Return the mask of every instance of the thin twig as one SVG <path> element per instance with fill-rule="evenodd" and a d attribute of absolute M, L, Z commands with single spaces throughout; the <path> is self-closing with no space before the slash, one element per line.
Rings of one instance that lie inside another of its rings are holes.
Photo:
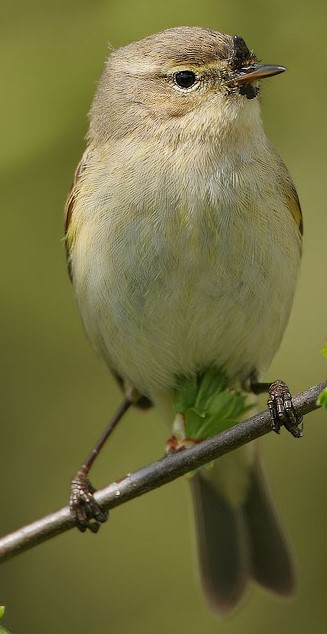
<path fill-rule="evenodd" d="M 268 411 L 264 411 L 207 440 L 201 442 L 193 447 L 175 454 L 171 454 L 109 485 L 95 494 L 96 499 L 105 509 L 111 509 L 145 493 L 161 486 L 251 441 L 271 431 L 271 423 Z M 25 551 L 75 526 L 75 521 L 70 514 L 69 507 L 64 507 L 58 511 L 40 519 L 0 539 L 0 561 L 6 560 L 21 552 Z M 293 398 L 293 403 L 298 415 L 303 415 L 317 409 L 317 399 L 319 394 L 327 385 L 327 381 L 302 392 Z"/>

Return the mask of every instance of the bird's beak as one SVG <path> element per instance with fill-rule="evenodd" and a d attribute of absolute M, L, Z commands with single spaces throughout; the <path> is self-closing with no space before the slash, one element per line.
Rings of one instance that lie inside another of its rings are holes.
<path fill-rule="evenodd" d="M 279 74 L 285 71 L 287 69 L 283 66 L 273 65 L 252 64 L 247 66 L 242 67 L 236 74 L 233 79 L 224 82 L 224 85 L 237 84 L 244 84 L 261 79 Z"/>

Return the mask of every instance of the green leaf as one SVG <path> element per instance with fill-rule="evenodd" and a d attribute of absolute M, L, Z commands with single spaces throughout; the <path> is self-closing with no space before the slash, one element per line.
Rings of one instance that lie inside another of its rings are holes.
<path fill-rule="evenodd" d="M 317 405 L 322 407 L 325 409 L 327 409 L 327 388 L 324 388 L 324 389 L 320 394 L 317 400 Z M 323 355 L 323 356 L 327 357 L 327 346 L 325 346 L 321 351 Z"/>
<path fill-rule="evenodd" d="M 196 377 L 178 377 L 177 384 L 174 393 L 175 409 L 176 413 L 183 413 L 187 409 L 193 405 L 198 389 Z"/>
<path fill-rule="evenodd" d="M 7 629 L 3 628 L 0 624 L 0 634 L 10 634 L 10 633 Z M 0 606 L 0 618 L 2 618 L 4 614 L 5 610 L 5 606 Z"/>
<path fill-rule="evenodd" d="M 324 389 L 320 394 L 317 400 L 317 405 L 318 405 L 326 409 L 327 411 L 327 388 L 324 388 Z"/>
<path fill-rule="evenodd" d="M 205 410 L 208 402 L 211 396 L 218 392 L 220 392 L 226 387 L 227 383 L 226 379 L 222 372 L 212 369 L 207 372 L 201 378 L 195 403 L 196 407 L 200 410 L 203 409 Z"/>
<path fill-rule="evenodd" d="M 201 439 L 201 436 L 198 431 L 205 427 L 205 414 L 201 414 L 194 408 L 189 408 L 186 414 L 185 427 L 185 437 L 188 439 L 196 440 L 196 441 Z"/>
<path fill-rule="evenodd" d="M 176 419 L 178 423 L 178 440 L 182 443 L 184 439 L 193 440 L 197 442 L 209 438 L 239 422 L 240 418 L 254 406 L 247 403 L 246 395 L 229 388 L 227 378 L 221 370 L 212 368 L 203 374 L 196 377 L 179 377 L 174 394 L 175 398 Z"/>

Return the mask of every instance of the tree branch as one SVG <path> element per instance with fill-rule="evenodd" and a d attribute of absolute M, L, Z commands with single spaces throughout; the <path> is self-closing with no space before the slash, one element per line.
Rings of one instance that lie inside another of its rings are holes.
<path fill-rule="evenodd" d="M 170 454 L 155 462 L 109 485 L 95 494 L 96 499 L 105 509 L 111 509 L 176 479 L 181 476 L 271 431 L 271 423 L 268 411 L 264 411 L 207 440 L 201 442 L 193 447 L 174 454 Z M 70 514 L 69 507 L 65 507 L 60 510 L 30 524 L 0 539 L 0 561 L 6 560 L 21 552 L 28 550 L 34 546 L 74 527 L 75 521 Z M 293 398 L 293 404 L 298 415 L 304 415 L 318 408 L 316 402 L 320 393 L 327 385 L 327 381 L 302 392 Z"/>

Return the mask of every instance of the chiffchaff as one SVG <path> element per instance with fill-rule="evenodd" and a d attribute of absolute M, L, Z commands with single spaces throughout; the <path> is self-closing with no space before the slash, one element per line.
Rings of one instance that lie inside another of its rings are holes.
<path fill-rule="evenodd" d="M 224 373 L 230 386 L 251 390 L 251 384 L 261 379 L 279 345 L 290 314 L 301 256 L 301 213 L 297 194 L 286 167 L 265 136 L 260 116 L 259 79 L 284 71 L 283 67 L 261 65 L 240 36 L 231 37 L 205 28 L 184 27 L 170 29 L 110 53 L 91 108 L 87 149 L 79 165 L 67 205 L 66 238 L 70 273 L 86 333 L 124 389 L 126 398 L 117 418 L 133 403 L 145 406 L 154 403 L 170 424 L 174 417 L 174 395 L 181 379 L 200 375 L 214 368 Z M 212 469 L 203 470 L 192 479 L 202 576 L 209 600 L 218 612 L 229 612 L 244 595 L 249 577 L 278 594 L 287 595 L 293 590 L 294 576 L 288 549 L 266 489 L 257 452 L 249 446 L 217 460 Z M 73 484 L 72 505 L 80 527 L 95 530 L 106 516 L 92 501 L 92 487 L 85 478 L 95 455 L 83 466 Z"/>

